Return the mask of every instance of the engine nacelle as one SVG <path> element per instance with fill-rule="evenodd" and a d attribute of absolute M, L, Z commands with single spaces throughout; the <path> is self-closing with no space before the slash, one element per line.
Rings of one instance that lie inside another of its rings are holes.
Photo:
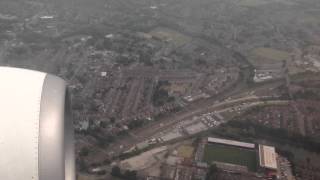
<path fill-rule="evenodd" d="M 0 179 L 7 180 L 75 180 L 75 162 L 73 134 L 73 124 L 70 112 L 70 102 L 66 84 L 64 80 L 52 75 L 36 71 L 6 67 L 0 67 Z"/>

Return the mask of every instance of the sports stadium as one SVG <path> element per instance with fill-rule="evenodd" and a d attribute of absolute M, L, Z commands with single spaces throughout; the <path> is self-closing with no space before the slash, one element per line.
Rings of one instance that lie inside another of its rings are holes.
<path fill-rule="evenodd" d="M 203 161 L 209 164 L 215 164 L 219 168 L 231 172 L 262 172 L 269 176 L 270 175 L 274 175 L 277 171 L 278 167 L 277 162 L 277 155 L 274 147 L 263 145 L 259 145 L 251 143 L 237 141 L 218 138 L 209 137 L 205 146 L 203 154 Z"/>

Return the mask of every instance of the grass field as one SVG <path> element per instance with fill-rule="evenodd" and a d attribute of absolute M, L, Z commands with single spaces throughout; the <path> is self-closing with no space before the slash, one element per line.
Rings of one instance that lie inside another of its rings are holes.
<path fill-rule="evenodd" d="M 240 6 L 249 7 L 255 7 L 263 5 L 270 3 L 281 3 L 287 5 L 295 5 L 295 3 L 293 1 L 289 0 L 240 0 L 239 3 Z"/>
<path fill-rule="evenodd" d="M 180 146 L 178 149 L 178 156 L 186 158 L 191 158 L 194 150 L 194 148 L 190 146 Z"/>
<path fill-rule="evenodd" d="M 166 28 L 158 27 L 150 32 L 149 34 L 160 39 L 166 40 L 173 43 L 176 47 L 179 47 L 191 41 L 192 40 L 191 38 L 176 31 Z"/>
<path fill-rule="evenodd" d="M 266 4 L 271 1 L 261 0 L 241 0 L 239 3 L 239 5 L 249 7 L 254 7 Z"/>
<path fill-rule="evenodd" d="M 304 24 L 316 24 L 320 23 L 320 15 L 316 15 L 306 14 L 307 15 L 299 16 L 297 19 L 297 21 Z"/>
<path fill-rule="evenodd" d="M 253 55 L 256 56 L 270 60 L 279 61 L 286 60 L 290 58 L 290 54 L 288 52 L 284 51 L 282 51 L 270 48 L 256 48 L 258 49 L 254 49 L 252 52 Z"/>
<path fill-rule="evenodd" d="M 208 163 L 212 163 L 214 161 L 222 162 L 227 163 L 240 165 L 245 166 L 247 166 L 250 171 L 256 171 L 257 167 L 257 156 L 255 151 L 228 146 L 221 145 L 215 144 L 210 144 L 210 145 L 205 146 L 203 162 L 204 161 Z"/>
<path fill-rule="evenodd" d="M 179 84 L 170 84 L 170 86 L 165 88 L 167 89 L 165 90 L 168 90 L 170 92 L 183 94 L 187 92 L 186 91 L 191 87 L 191 85 L 186 83 L 183 83 Z"/>

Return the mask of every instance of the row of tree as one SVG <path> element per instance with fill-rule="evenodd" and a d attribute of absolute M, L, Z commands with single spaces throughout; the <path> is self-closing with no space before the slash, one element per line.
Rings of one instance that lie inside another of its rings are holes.
<path fill-rule="evenodd" d="M 167 90 L 163 88 L 166 86 L 168 86 L 171 84 L 167 81 L 159 81 L 155 89 L 155 91 L 152 98 L 153 102 L 154 105 L 160 107 L 158 106 L 162 106 L 167 103 L 170 102 L 174 101 L 174 97 L 170 96 Z"/>
<path fill-rule="evenodd" d="M 118 166 L 114 166 L 111 171 L 111 175 L 118 178 L 125 180 L 135 180 L 139 179 L 137 177 L 137 172 L 135 171 L 125 170 L 127 171 L 122 172 L 120 168 Z"/>

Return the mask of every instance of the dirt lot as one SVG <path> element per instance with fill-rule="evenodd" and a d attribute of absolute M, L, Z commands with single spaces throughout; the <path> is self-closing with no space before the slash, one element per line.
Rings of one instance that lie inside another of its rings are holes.
<path fill-rule="evenodd" d="M 123 168 L 127 169 L 136 170 L 140 170 L 148 168 L 157 163 L 157 159 L 159 159 L 155 156 L 159 155 L 167 150 L 167 147 L 165 146 L 161 146 L 163 147 L 156 148 L 141 154 L 142 155 L 139 155 L 123 161 L 120 163 Z"/>

